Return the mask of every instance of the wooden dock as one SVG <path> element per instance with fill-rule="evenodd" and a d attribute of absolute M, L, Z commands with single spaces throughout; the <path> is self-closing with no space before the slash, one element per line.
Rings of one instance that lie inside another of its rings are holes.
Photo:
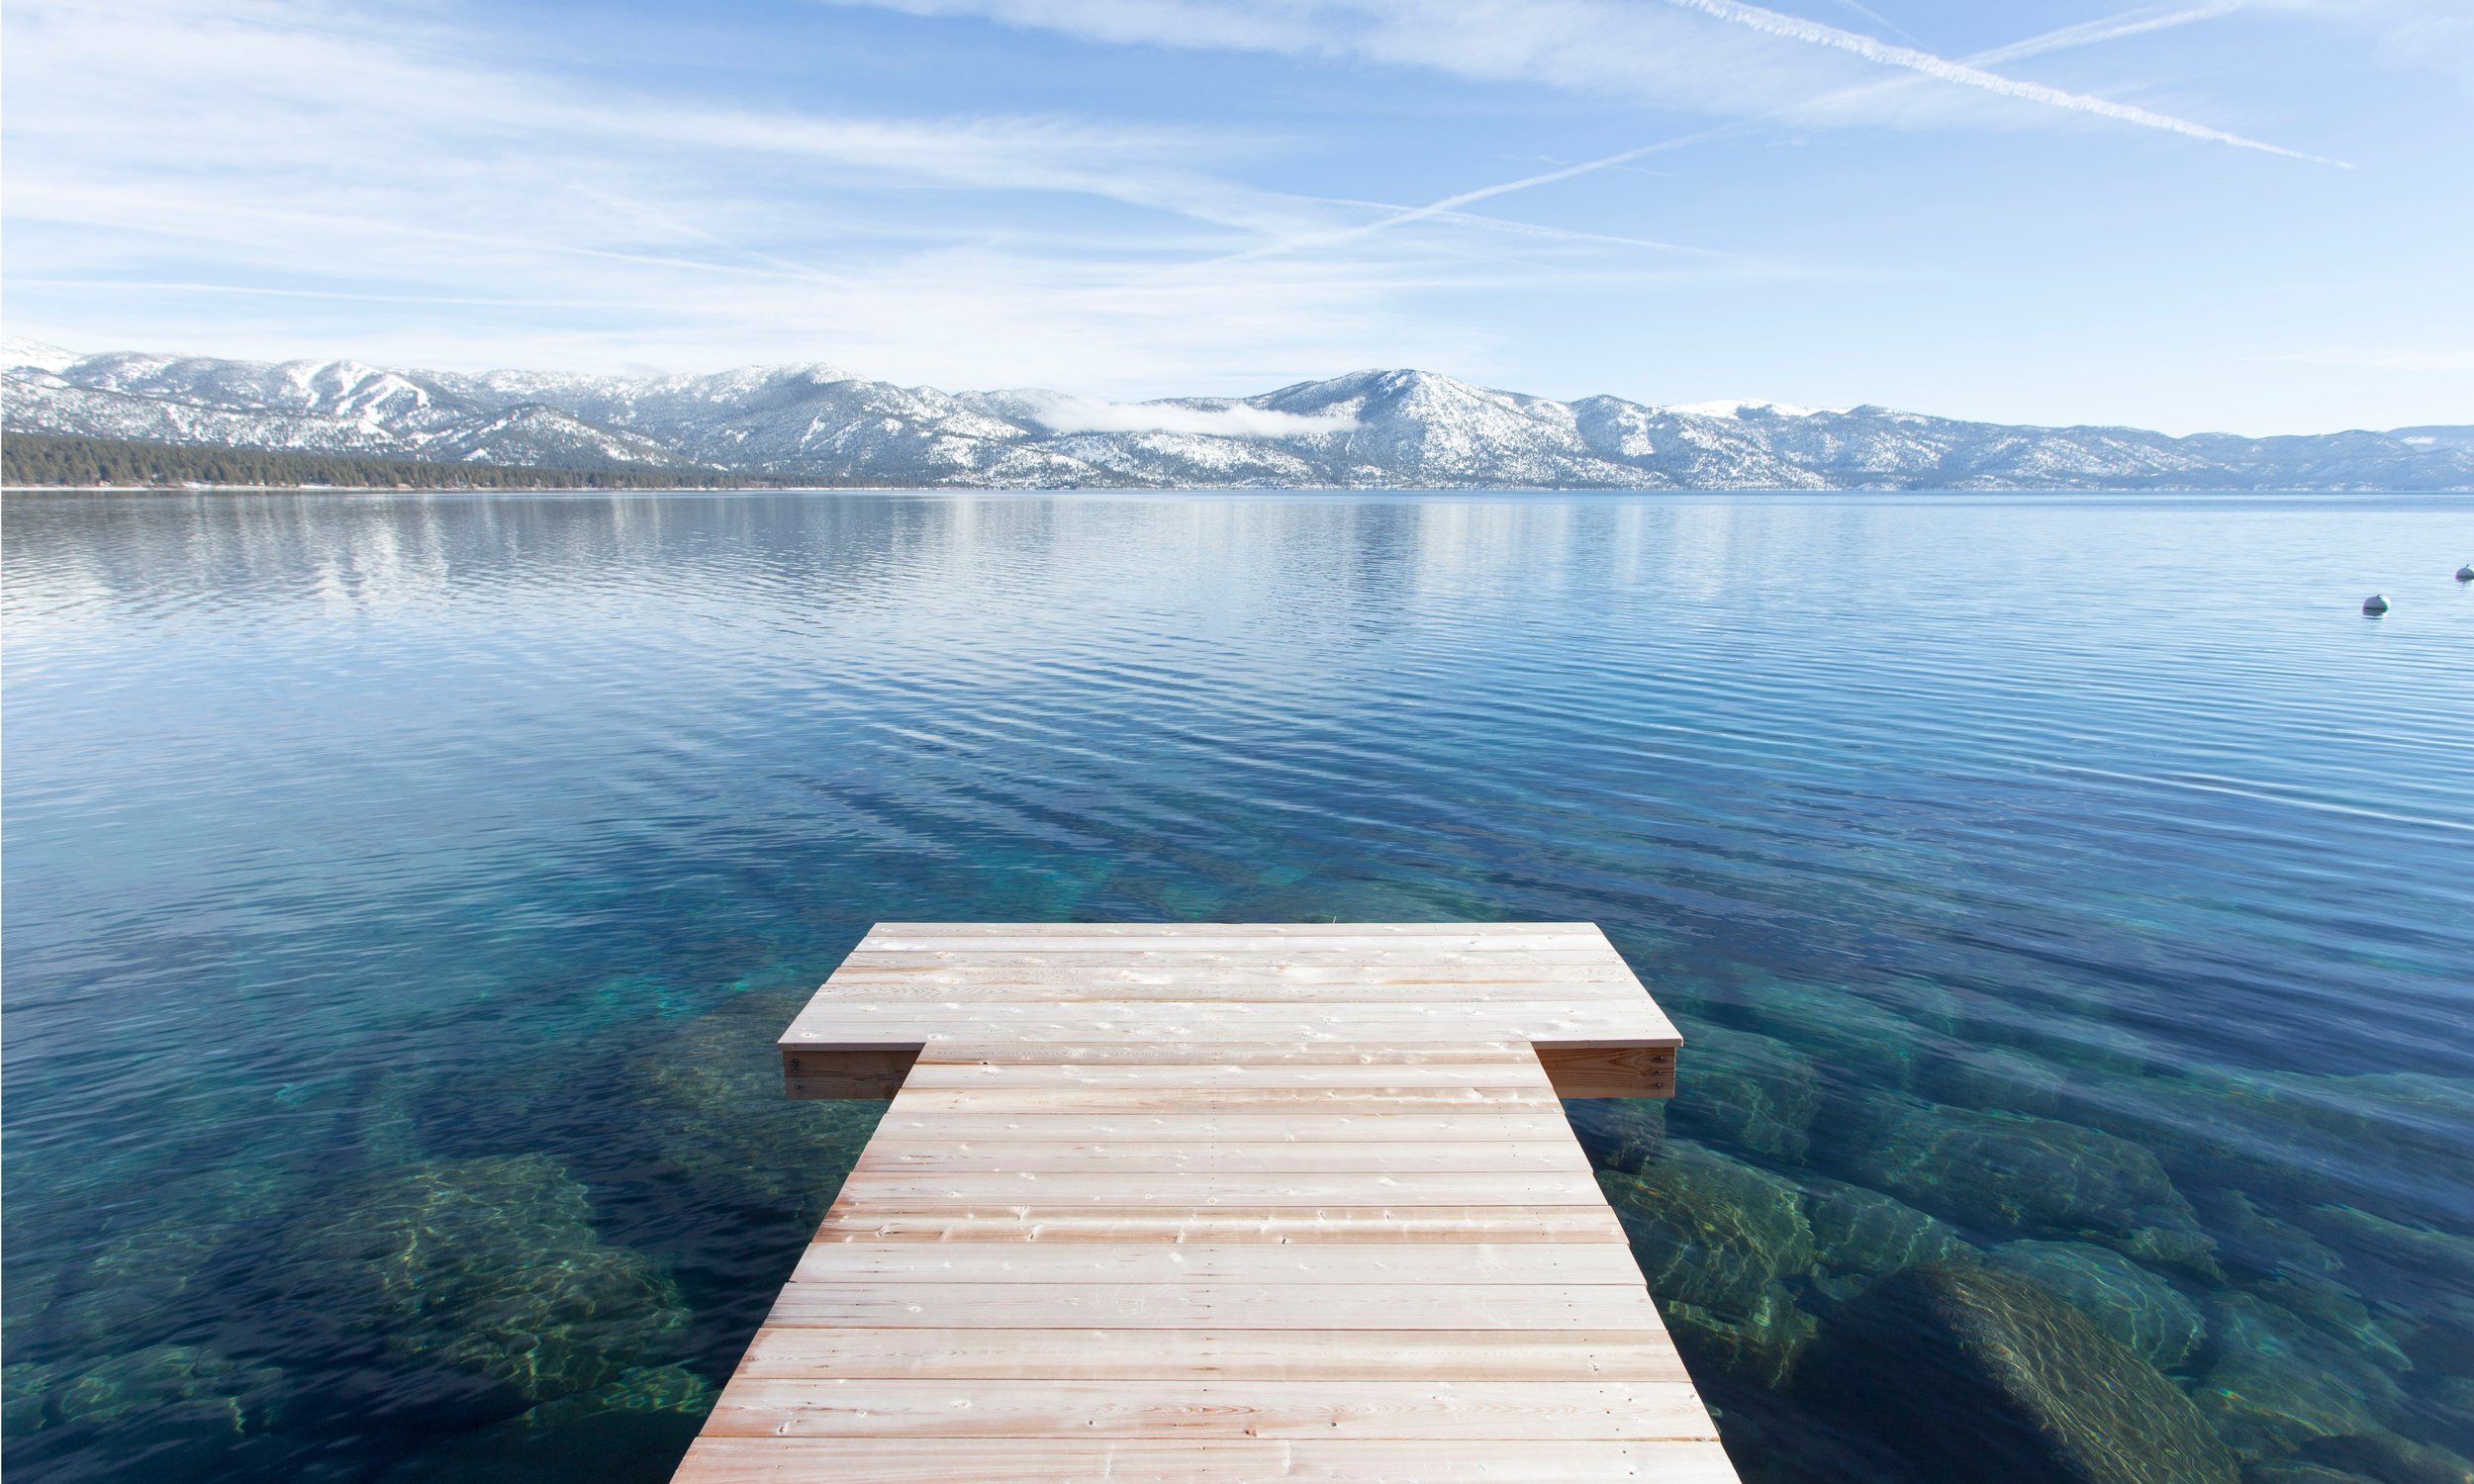
<path fill-rule="evenodd" d="M 781 1038 L 792 1096 L 892 1097 L 890 1108 L 676 1476 L 680 1484 L 1331 1481 L 1663 1481 L 1733 1484 L 1735 1476 L 1559 1104 L 1560 1097 L 1668 1095 L 1679 1037 L 1594 924 L 887 925 L 873 929 Z"/>

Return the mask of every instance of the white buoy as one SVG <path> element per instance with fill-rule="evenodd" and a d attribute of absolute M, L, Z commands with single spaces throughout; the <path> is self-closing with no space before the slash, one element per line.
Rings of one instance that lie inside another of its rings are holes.
<path fill-rule="evenodd" d="M 2460 582 L 2474 582 L 2474 561 L 2460 567 L 2455 574 L 2455 579 Z"/>
<path fill-rule="evenodd" d="M 2378 616 L 2387 612 L 2390 606 L 2384 596 L 2375 594 L 2365 599 L 2360 608 L 2365 615 Z"/>

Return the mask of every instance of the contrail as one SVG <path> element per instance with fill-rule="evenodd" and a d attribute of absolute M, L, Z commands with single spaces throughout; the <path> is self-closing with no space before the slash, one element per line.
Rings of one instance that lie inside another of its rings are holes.
<path fill-rule="evenodd" d="M 2214 0 L 2210 3 L 2170 10 L 2153 9 L 2130 13 L 2066 27 L 1967 56 L 1962 60 L 1969 65 L 1987 66 L 2068 47 L 2092 45 L 2219 18 L 2249 8 L 2251 0 Z"/>
<path fill-rule="evenodd" d="M 1880 65 L 1898 67 L 1941 80 L 1997 94 L 2202 139 L 2348 169 L 2343 162 L 2310 154 L 2133 106 L 2011 78 L 1930 52 L 1893 45 L 1834 27 L 1732 0 L 1666 0 L 1670 4 L 1773 36 L 1846 51 Z"/>

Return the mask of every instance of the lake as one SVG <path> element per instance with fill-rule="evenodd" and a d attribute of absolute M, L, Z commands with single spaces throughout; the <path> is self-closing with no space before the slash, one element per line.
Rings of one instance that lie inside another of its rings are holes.
<path fill-rule="evenodd" d="M 1997 1461 L 1918 1432 L 1852 1378 L 1899 1368 L 1955 1404 L 1969 1384 L 1887 1298 L 1927 1263 L 1968 1262 L 2050 1338 L 2049 1374 L 2097 1392 L 2130 1375 L 2247 1484 L 2460 1479 L 2474 1448 L 2474 499 L 2450 497 L 755 494 L 9 496 L 6 517 L 5 1466 L 11 1480 L 664 1480 L 869 1131 L 877 1105 L 784 1102 L 771 1038 L 874 919 L 1597 920 L 1688 1036 L 1675 1102 L 1570 1105 L 1746 1478 L 1912 1482 L 1983 1475 Z"/>

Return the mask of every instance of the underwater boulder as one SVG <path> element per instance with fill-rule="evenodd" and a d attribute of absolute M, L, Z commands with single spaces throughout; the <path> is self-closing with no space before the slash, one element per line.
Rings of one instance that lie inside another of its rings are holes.
<path fill-rule="evenodd" d="M 1659 1311 L 1681 1354 L 1697 1368 L 1708 1367 L 1752 1384 L 1773 1390 L 1785 1384 L 1817 1332 L 1817 1321 L 1797 1307 L 1790 1291 L 1773 1283 L 1762 1292 L 1751 1313 L 1737 1317 L 1688 1303 L 1662 1300 Z"/>
<path fill-rule="evenodd" d="M 1668 1112 L 1667 1099 L 1629 1098 L 1576 1100 L 1566 1105 L 1569 1121 L 1594 1168 L 1635 1173 L 1658 1158 L 1664 1146 Z"/>
<path fill-rule="evenodd" d="M 2326 1204 L 2314 1207 L 2304 1218 L 2320 1236 L 2343 1249 L 2446 1286 L 2462 1294 L 2474 1294 L 2474 1239 L 2426 1228 L 2405 1225 L 2347 1205 Z"/>
<path fill-rule="evenodd" d="M 2204 1226 L 2217 1241 L 2221 1256 L 2262 1272 L 2325 1277 L 2341 1269 L 2344 1263 L 2337 1253 L 2300 1227 L 2272 1215 L 2242 1190 L 2228 1188 L 2203 1189 L 2194 1201 Z"/>
<path fill-rule="evenodd" d="M 2274 1275 L 2246 1285 L 2252 1295 L 2312 1322 L 2369 1361 L 2386 1370 L 2402 1373 L 2415 1367 L 2399 1341 L 2415 1336 L 2427 1316 L 2409 1319 L 2374 1311 L 2353 1290 L 2330 1280 L 2307 1274 L 2293 1277 Z"/>
<path fill-rule="evenodd" d="M 2293 1459 L 2255 1461 L 2245 1465 L 2241 1474 L 2241 1484 L 2383 1484 L 2368 1476 Z"/>
<path fill-rule="evenodd" d="M 1972 1109 L 2051 1116 L 2059 1111 L 2064 1074 L 2029 1053 L 2000 1047 L 1959 1047 L 1935 1060 L 1920 1075 L 1919 1091 L 1935 1101 Z"/>
<path fill-rule="evenodd" d="M 48 1394 L 61 1376 L 61 1367 L 46 1362 L 20 1361 L 0 1366 L 0 1437 L 21 1438 L 47 1425 L 46 1406 Z"/>
<path fill-rule="evenodd" d="M 710 1412 L 718 1393 L 709 1380 L 682 1365 L 674 1364 L 628 1368 L 609 1383 L 590 1392 L 566 1395 L 528 1410 L 519 1421 L 533 1427 L 571 1426 L 606 1413 L 665 1413 L 700 1419 Z"/>
<path fill-rule="evenodd" d="M 213 1478 L 249 1470 L 242 1460 L 270 1445 L 288 1388 L 286 1375 L 275 1367 L 242 1363 L 205 1346 L 158 1344 L 87 1363 L 38 1367 L 9 1366 L 9 1477 L 93 1477 L 96 1458 L 143 1459 L 143 1476 L 151 1478 Z"/>
<path fill-rule="evenodd" d="M 751 991 L 733 996 L 711 1011 L 637 1032 L 634 1053 L 627 1062 L 628 1097 L 642 1111 L 646 1136 L 666 1173 L 725 1193 L 729 1199 L 805 1228 L 818 1221 L 888 1105 L 882 1101 L 796 1100 L 786 1097 L 777 1039 L 807 996 Z"/>
<path fill-rule="evenodd" d="M 2192 1398 L 2225 1441 L 2249 1456 L 2270 1457 L 2293 1452 L 2313 1439 L 2383 1432 L 2402 1406 L 2402 1395 L 2387 1371 L 2331 1334 L 2283 1308 L 2244 1292 L 2214 1295 L 2207 1304 L 2208 1338 L 2203 1371 Z"/>
<path fill-rule="evenodd" d="M 668 1348 L 689 1318 L 668 1278 L 639 1252 L 605 1244 L 594 1230 L 586 1189 L 544 1154 L 428 1160 L 372 1173 L 347 1184 L 306 1216 L 287 1253 L 287 1267 L 312 1275 L 330 1317 L 380 1337 L 391 1350 L 486 1376 L 534 1403 L 603 1385 L 652 1351 Z"/>
<path fill-rule="evenodd" d="M 2186 1397 L 2165 1377 L 2037 1283 L 1976 1262 L 1951 1261 L 1909 1267 L 1885 1279 L 1828 1319 L 1805 1368 L 1803 1386 L 1824 1407 L 1869 1420 L 1876 1433 L 1896 1438 L 1921 1473 L 1938 1484 L 2236 1484 L 2237 1462 Z"/>
<path fill-rule="evenodd" d="M 2474 1484 L 2474 1463 L 2444 1448 L 2414 1441 L 2387 1432 L 2313 1439 L 2302 1446 L 2297 1455 L 2310 1463 L 2343 1468 L 2385 1484 Z"/>
<path fill-rule="evenodd" d="M 2433 1397 L 2471 1432 L 2474 1432 L 2474 1375 L 2449 1375 L 2438 1381 L 2433 1388 Z"/>
<path fill-rule="evenodd" d="M 171 1424 L 238 1436 L 266 1420 L 282 1387 L 283 1373 L 270 1367 L 242 1365 L 211 1350 L 189 1345 L 155 1345 L 91 1365 L 51 1391 L 48 1410 L 59 1424 L 90 1423 L 129 1427 L 141 1417 L 150 1428 Z"/>
<path fill-rule="evenodd" d="M 2474 1081 L 2417 1073 L 2324 1076 L 2285 1071 L 2220 1071 L 2200 1069 L 2178 1076 L 2076 1076 L 2064 1091 L 2062 1117 L 2124 1137 L 2152 1150 L 2178 1175 L 2199 1186 L 2219 1185 L 2272 1193 L 2287 1209 L 2347 1200 L 2353 1174 L 2367 1166 L 2409 1173 L 2413 1180 L 2474 1185 L 2474 1155 L 2457 1131 L 2474 1123 Z"/>
<path fill-rule="evenodd" d="M 1602 1172 L 1599 1179 L 1654 1292 L 1669 1312 L 1687 1308 L 1676 1335 L 1688 1358 L 1727 1369 L 1744 1363 L 1772 1384 L 1788 1370 L 1809 1334 L 1779 1281 L 1808 1271 L 1814 1256 L 1812 1234 L 1804 1218 L 1799 1190 L 1790 1182 L 1686 1141 L 1672 1140 L 1661 1157 L 1635 1173 Z"/>
<path fill-rule="evenodd" d="M 1768 1284 L 1811 1267 L 1815 1251 L 1797 1187 L 1783 1179 L 1679 1138 L 1670 1140 L 1664 1155 L 1635 1174 L 1603 1173 L 1599 1180 L 1626 1232 L 1653 1291 L 1662 1297 L 1742 1317 L 1755 1313 Z"/>
<path fill-rule="evenodd" d="M 1886 1191 L 1928 1212 L 1964 1225 L 2031 1236 L 2075 1237 L 2216 1276 L 2209 1239 L 2159 1163 L 2144 1149 L 2098 1131 L 2051 1119 L 1954 1108 L 1891 1092 L 1862 1098 L 1817 1127 L 1815 1161 L 1853 1182 Z"/>
<path fill-rule="evenodd" d="M 1686 1050 L 1678 1060 L 1676 1093 L 1669 1106 L 1666 1120 L 1677 1132 L 1699 1140 L 1797 1162 L 1805 1158 L 1809 1131 L 1821 1103 L 1819 1082 L 1811 1061 L 1786 1043 L 1760 1034 L 1696 1022 L 1684 1028 Z"/>
<path fill-rule="evenodd" d="M 1984 1257 L 1996 1266 L 2038 1282 L 2090 1319 L 2101 1331 L 2160 1370 L 2173 1370 L 2197 1348 L 2206 1329 L 2200 1308 L 2164 1279 L 2110 1249 L 2082 1243 L 2017 1241 L 1988 1249 Z"/>
<path fill-rule="evenodd" d="M 1805 1180 L 1805 1212 L 1813 1237 L 1822 1290 L 1835 1300 L 1853 1297 L 1878 1278 L 1910 1266 L 1972 1254 L 1974 1250 L 1949 1225 L 1882 1192 L 1820 1177 Z"/>
<path fill-rule="evenodd" d="M 1851 990 L 1768 982 L 1738 987 L 1728 998 L 1713 1003 L 1712 1013 L 1737 1025 L 1785 1042 L 1804 1053 L 1834 1084 L 1904 1089 L 1912 1085 L 1921 1045 L 1930 1033 L 1920 1021 L 1882 1006 Z"/>

